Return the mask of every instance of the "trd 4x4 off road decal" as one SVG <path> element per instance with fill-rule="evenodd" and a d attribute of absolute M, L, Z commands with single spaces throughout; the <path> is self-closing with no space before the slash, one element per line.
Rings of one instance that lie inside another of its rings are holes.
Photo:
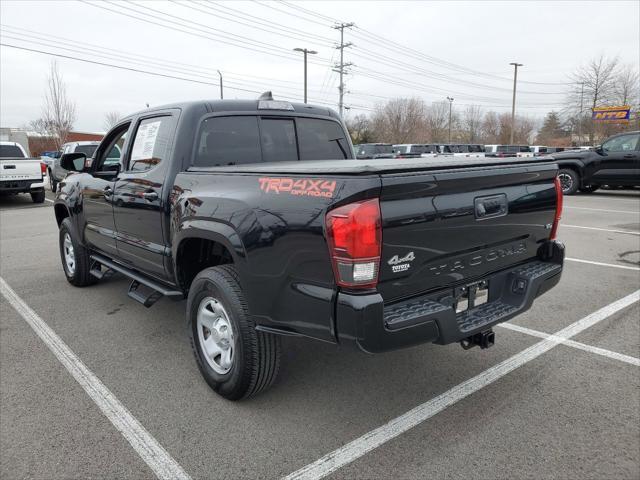
<path fill-rule="evenodd" d="M 277 194 L 284 193 L 297 196 L 307 196 L 332 198 L 334 192 L 336 187 L 336 180 L 331 181 L 322 179 L 305 179 L 263 177 L 258 179 L 261 190 L 267 193 L 273 193 Z"/>

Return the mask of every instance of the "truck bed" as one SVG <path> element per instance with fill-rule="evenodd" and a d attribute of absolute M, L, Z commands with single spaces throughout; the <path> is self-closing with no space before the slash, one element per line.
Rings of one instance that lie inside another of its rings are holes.
<path fill-rule="evenodd" d="M 506 159 L 490 158 L 460 158 L 444 157 L 440 158 L 393 159 L 303 161 L 261 163 L 215 167 L 190 167 L 189 172 L 216 173 L 225 173 L 294 174 L 324 174 L 347 175 L 360 175 L 432 171 L 455 170 L 463 168 L 502 167 L 546 165 L 553 161 L 552 156 L 543 161 L 540 157 L 534 158 L 510 158 Z"/>

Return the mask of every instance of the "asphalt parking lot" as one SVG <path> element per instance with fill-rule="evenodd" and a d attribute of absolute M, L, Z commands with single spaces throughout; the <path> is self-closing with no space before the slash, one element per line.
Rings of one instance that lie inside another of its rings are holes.
<path fill-rule="evenodd" d="M 126 297 L 127 279 L 117 276 L 86 289 L 76 289 L 65 282 L 58 251 L 58 236 L 51 203 L 32 205 L 29 195 L 0 200 L 1 302 L 0 345 L 0 478 L 9 479 L 157 478 L 156 461 L 140 454 L 145 445 L 126 437 L 101 408 L 28 324 L 29 309 L 58 335 L 74 356 L 69 362 L 81 361 L 159 446 L 174 463 L 164 478 L 278 478 L 293 474 L 291 478 L 485 478 L 638 479 L 640 470 L 640 191 L 604 191 L 566 198 L 560 237 L 569 253 L 560 285 L 537 300 L 530 311 L 496 330 L 496 346 L 486 351 L 427 345 L 372 357 L 323 343 L 285 338 L 281 377 L 271 390 L 245 402 L 230 403 L 215 395 L 200 377 L 185 334 L 183 303 L 163 299 L 150 310 Z"/>

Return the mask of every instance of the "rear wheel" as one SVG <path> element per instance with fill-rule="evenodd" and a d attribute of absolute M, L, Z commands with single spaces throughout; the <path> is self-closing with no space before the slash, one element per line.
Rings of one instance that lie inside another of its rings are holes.
<path fill-rule="evenodd" d="M 51 170 L 49 168 L 48 174 L 51 191 L 55 193 L 57 189 L 58 183 L 53 177 Z"/>
<path fill-rule="evenodd" d="M 46 191 L 42 190 L 41 191 L 37 191 L 33 192 L 30 193 L 33 203 L 43 203 L 45 200 L 45 192 Z"/>
<path fill-rule="evenodd" d="M 68 282 L 75 286 L 80 287 L 90 285 L 96 282 L 96 278 L 89 273 L 91 261 L 87 249 L 82 246 L 78 240 L 69 218 L 65 218 L 60 225 L 59 236 L 59 243 L 61 259 L 64 272 Z"/>
<path fill-rule="evenodd" d="M 600 185 L 588 185 L 580 188 L 580 192 L 585 193 L 592 193 L 599 189 L 600 187 Z"/>
<path fill-rule="evenodd" d="M 196 276 L 190 287 L 187 306 L 187 312 L 191 345 L 200 371 L 211 388 L 222 396 L 230 400 L 237 400 L 254 395 L 268 388 L 275 380 L 279 369 L 280 351 L 280 340 L 277 336 L 257 331 L 249 313 L 239 281 L 237 272 L 231 264 L 205 269 Z"/>
<path fill-rule="evenodd" d="M 578 174 L 574 170 L 568 169 L 560 169 L 558 175 L 562 189 L 564 195 L 570 195 L 574 194 L 577 190 L 579 186 L 579 181 Z"/>

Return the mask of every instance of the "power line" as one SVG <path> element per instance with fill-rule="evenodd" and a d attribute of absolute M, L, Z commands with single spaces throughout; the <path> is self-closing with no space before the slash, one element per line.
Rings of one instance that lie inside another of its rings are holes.
<path fill-rule="evenodd" d="M 374 42 L 379 46 L 388 50 L 398 52 L 402 54 L 450 69 L 476 75 L 511 82 L 510 78 L 503 77 L 476 70 L 428 55 L 382 36 L 378 33 L 371 32 L 361 27 L 355 26 L 356 30 L 354 36 Z M 279 3 L 291 9 L 305 13 L 306 15 L 313 16 L 322 20 L 340 24 L 341 20 L 321 14 L 284 0 L 278 0 Z M 565 86 L 569 83 L 521 81 L 521 83 L 536 85 L 548 85 Z M 313 20 L 304 19 L 308 21 L 313 22 Z"/>

